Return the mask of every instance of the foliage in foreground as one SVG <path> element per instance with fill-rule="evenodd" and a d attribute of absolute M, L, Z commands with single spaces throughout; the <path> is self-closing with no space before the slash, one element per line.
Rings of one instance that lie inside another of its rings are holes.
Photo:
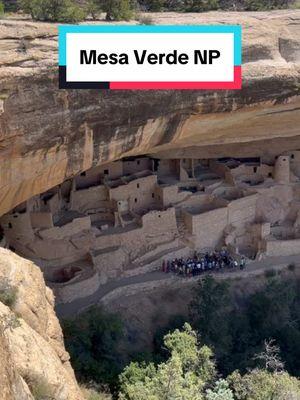
<path fill-rule="evenodd" d="M 17 300 L 17 291 L 18 291 L 16 287 L 10 285 L 10 284 L 6 279 L 2 279 L 1 281 L 0 279 L 0 302 L 11 308 L 13 308 L 14 307 Z"/>
<path fill-rule="evenodd" d="M 216 373 L 211 350 L 205 346 L 200 347 L 197 342 L 197 337 L 195 332 L 191 329 L 190 325 L 185 324 L 183 331 L 177 330 L 165 336 L 164 340 L 164 344 L 170 354 L 169 360 L 156 366 L 152 363 L 147 364 L 143 363 L 131 363 L 120 376 L 120 400 L 166 400 L 171 399 L 202 400 L 206 385 L 214 380 Z"/>
<path fill-rule="evenodd" d="M 278 374 L 284 369 L 294 376 L 299 376 L 300 372 L 300 281 L 295 278 L 287 280 L 278 277 L 266 279 L 266 284 L 246 298 L 233 298 L 228 284 L 223 281 L 217 281 L 208 276 L 203 279 L 195 290 L 193 297 L 189 322 L 197 331 L 203 344 L 214 351 L 219 372 L 225 377 L 237 370 L 247 375 L 249 368 L 254 370 L 258 367 L 272 374 Z M 71 360 L 77 376 L 83 382 L 93 381 L 102 385 L 108 385 L 115 395 L 118 389 L 118 376 L 128 361 L 140 361 L 141 363 L 132 364 L 124 372 L 122 383 L 125 384 L 126 372 L 131 376 L 142 376 L 148 379 L 153 377 L 157 380 L 165 374 L 177 371 L 179 386 L 185 372 L 181 368 L 181 363 L 170 346 L 170 336 L 166 344 L 161 338 L 171 331 L 177 332 L 187 319 L 179 316 L 173 319 L 168 327 L 159 330 L 155 338 L 155 347 L 153 353 L 132 354 L 127 342 L 125 347 L 124 340 L 129 340 L 123 333 L 121 320 L 115 315 L 107 314 L 96 308 L 72 321 L 64 322 L 66 346 L 71 355 Z M 274 367 L 273 360 L 266 363 L 267 351 L 263 352 L 264 348 L 272 348 L 270 338 L 274 339 L 274 345 L 279 346 L 282 352 L 284 365 Z M 219 400 L 221 393 L 226 392 L 226 386 L 221 381 L 218 386 L 209 387 L 210 399 Z M 174 337 L 187 337 L 181 333 Z M 187 347 L 190 349 L 194 346 L 189 342 Z M 171 363 L 170 354 L 174 355 Z"/>
<path fill-rule="evenodd" d="M 292 377 L 287 372 L 279 373 L 272 373 L 268 371 L 259 369 L 255 369 L 241 377 L 240 372 L 235 372 L 230 376 L 227 379 L 234 394 L 234 399 L 239 400 L 296 400 L 300 398 L 300 383 L 299 379 Z"/>
<path fill-rule="evenodd" d="M 105 12 L 107 21 L 112 21 L 129 20 L 134 18 L 136 12 L 140 9 L 146 11 L 170 11 L 193 12 L 202 12 L 214 10 L 235 10 L 258 11 L 294 7 L 299 4 L 299 0 L 138 0 L 86 0 L 82 2 L 75 0 L 4 0 L 4 10 L 0 1 L 0 15 L 3 11 L 15 11 L 18 7 L 31 16 L 35 20 L 72 23 L 77 23 L 89 17 L 95 20 L 99 18 L 101 12 Z"/>
<path fill-rule="evenodd" d="M 86 11 L 87 15 L 90 15 L 93 19 L 97 19 L 102 11 L 106 13 L 106 20 L 111 21 L 129 20 L 134 18 L 136 9 L 137 9 L 137 4 L 135 0 L 87 0 L 86 7 Z"/>
<path fill-rule="evenodd" d="M 136 6 L 135 2 L 131 0 L 104 0 L 102 5 L 101 7 L 106 14 L 106 19 L 109 20 L 113 20 L 118 21 L 123 20 L 127 20 L 127 21 L 133 18 Z"/>
<path fill-rule="evenodd" d="M 19 0 L 19 5 L 22 10 L 26 13 L 31 15 L 32 19 L 37 20 L 45 21 L 66 22 L 78 22 L 84 20 L 86 16 L 86 12 L 85 9 L 72 0 Z"/>
<path fill-rule="evenodd" d="M 246 10 L 257 11 L 282 8 L 288 8 L 297 2 L 294 0 L 140 0 L 140 4 L 147 10 L 152 11 L 160 11 L 167 10 L 191 12 L 201 12 L 221 9 L 222 10 Z"/>
<path fill-rule="evenodd" d="M 258 356 L 267 363 L 263 369 L 256 368 L 242 376 L 239 371 L 235 371 L 226 379 L 218 379 L 212 352 L 207 346 L 199 346 L 196 333 L 189 324 L 185 324 L 183 330 L 176 330 L 172 333 L 167 334 L 164 339 L 164 345 L 169 352 L 169 357 L 166 361 L 156 365 L 152 363 L 131 363 L 120 376 L 120 387 L 119 400 L 222 400 L 295 400 L 300 398 L 300 381 L 281 370 L 273 369 L 274 365 L 282 365 L 277 348 L 273 346 L 266 347 L 265 351 Z M 276 359 L 276 363 L 272 363 L 273 368 L 266 368 L 269 359 Z"/>
<path fill-rule="evenodd" d="M 87 0 L 83 5 L 79 5 L 77 1 L 73 0 L 18 0 L 19 7 L 26 13 L 31 15 L 32 19 L 36 20 L 56 22 L 76 23 L 84 20 L 88 16 L 90 16 L 96 20 L 101 12 L 106 12 L 106 19 L 118 21 L 121 20 L 129 20 L 134 17 L 134 12 L 136 8 L 136 3 L 132 0 Z"/>

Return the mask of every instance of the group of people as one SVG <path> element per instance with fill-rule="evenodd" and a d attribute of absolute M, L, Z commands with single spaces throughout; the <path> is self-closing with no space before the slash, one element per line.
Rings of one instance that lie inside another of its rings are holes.
<path fill-rule="evenodd" d="M 246 260 L 244 256 L 243 256 L 237 260 L 230 254 L 226 248 L 224 248 L 220 251 L 214 251 L 210 253 L 206 253 L 204 254 L 195 252 L 194 256 L 187 259 L 179 258 L 178 260 L 177 258 L 171 261 L 169 259 L 168 261 L 164 260 L 162 264 L 162 271 L 166 273 L 174 273 L 180 276 L 191 277 L 199 275 L 205 272 L 220 271 L 227 269 L 233 270 L 238 268 L 241 270 L 245 269 L 246 265 Z"/>

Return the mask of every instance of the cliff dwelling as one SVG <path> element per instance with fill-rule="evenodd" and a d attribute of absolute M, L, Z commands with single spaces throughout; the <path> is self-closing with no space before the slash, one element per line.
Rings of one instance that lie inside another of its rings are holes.
<path fill-rule="evenodd" d="M 267 159 L 263 157 L 204 159 L 185 158 L 181 159 L 160 159 L 144 156 L 127 158 L 92 168 L 42 194 L 33 197 L 1 218 L 0 238 L 2 247 L 6 247 L 35 262 L 42 270 L 49 284 L 55 291 L 58 303 L 71 302 L 77 298 L 90 296 L 101 286 L 118 279 L 140 275 L 159 269 L 164 260 L 190 256 L 196 251 L 211 251 L 225 246 L 237 257 L 246 257 L 249 261 L 278 256 L 289 256 L 297 253 L 300 240 L 300 151 L 296 150 Z"/>
<path fill-rule="evenodd" d="M 118 373 L 132 370 L 137 377 L 139 369 L 130 367 L 130 360 L 146 366 L 145 371 L 162 371 L 150 381 L 164 383 L 169 370 L 176 378 L 173 386 L 182 398 L 252 397 L 251 388 L 257 387 L 257 397 L 296 398 L 300 392 L 300 312 L 300 9 L 253 11 L 166 12 L 137 12 L 134 21 L 117 21 L 119 25 L 242 26 L 242 90 L 59 90 L 58 61 L 58 26 L 64 22 L 32 21 L 29 14 L 7 12 L 0 23 L 0 296 L 0 398 L 7 400 L 33 399 L 37 395 L 33 384 L 48 391 L 39 397 L 58 400 L 111 399 L 110 393 L 86 393 L 86 386 L 101 392 L 112 386 L 114 399 L 126 394 L 116 392 L 122 385 Z M 185 361 L 179 366 L 176 351 L 169 359 L 165 346 L 160 350 L 164 333 L 181 328 L 186 321 L 191 325 L 205 351 L 191 351 L 195 336 L 186 344 L 190 354 L 198 354 L 206 367 L 186 372 Z M 229 4 L 273 5 L 276 1 L 155 1 L 151 4 Z M 259 357 L 268 341 L 285 369 L 272 372 Z M 103 9 L 97 19 L 91 16 L 82 24 L 114 26 L 114 21 L 103 21 Z M 76 0 L 76 4 L 91 6 L 108 2 Z M 151 397 L 152 391 L 140 396 L 132 389 L 135 399 Z M 235 380 L 238 391 L 231 396 L 224 384 L 231 390 Z M 75 0 L 51 2 L 72 5 L 73 16 Z M 2 3 L 25 3 L 15 0 L 0 0 L 0 15 Z M 26 3 L 46 3 L 49 11 L 49 1 L 31 0 Z M 158 390 L 154 397 L 159 399 L 166 390 Z M 202 378 L 208 370 L 212 378 Z M 191 318 L 193 302 L 196 316 Z M 169 396 L 178 398 L 174 390 Z"/>

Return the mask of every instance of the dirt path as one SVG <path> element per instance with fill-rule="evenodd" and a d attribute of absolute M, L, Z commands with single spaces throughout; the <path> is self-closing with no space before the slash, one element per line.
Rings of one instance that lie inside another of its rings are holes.
<path fill-rule="evenodd" d="M 74 316 L 90 306 L 97 304 L 107 295 L 117 289 L 133 286 L 143 283 L 152 282 L 160 282 L 163 280 L 174 280 L 174 274 L 166 274 L 159 271 L 139 275 L 111 281 L 104 285 L 101 285 L 97 291 L 90 296 L 78 299 L 70 303 L 56 305 L 56 311 L 59 318 L 68 318 Z M 247 276 L 262 274 L 266 270 L 273 268 L 278 270 L 284 268 L 290 264 L 300 265 L 300 253 L 299 255 L 284 257 L 272 257 L 259 261 L 250 262 L 247 266 L 245 270 L 227 270 L 222 273 L 216 272 L 212 274 L 217 278 L 224 279 L 233 279 L 239 277 L 249 277 Z M 194 278 L 177 278 L 176 281 L 181 280 L 184 282 L 190 281 L 191 283 L 203 278 L 204 274 L 201 275 Z"/>

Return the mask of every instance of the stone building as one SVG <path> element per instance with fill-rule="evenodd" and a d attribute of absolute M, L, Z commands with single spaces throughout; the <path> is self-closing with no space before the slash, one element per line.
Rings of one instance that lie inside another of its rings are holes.
<path fill-rule="evenodd" d="M 295 253 L 300 237 L 300 152 L 296 151 L 288 154 L 280 155 L 267 164 L 255 159 L 233 159 L 211 160 L 181 159 L 159 160 L 146 157 L 129 158 L 93 168 L 58 186 L 21 204 L 0 220 L 1 232 L 0 245 L 8 247 L 20 254 L 35 261 L 41 268 L 58 295 L 58 301 L 66 302 L 78 297 L 91 294 L 106 281 L 148 272 L 158 268 L 163 259 L 192 255 L 194 251 L 207 251 L 226 245 L 234 252 L 251 258 Z"/>

